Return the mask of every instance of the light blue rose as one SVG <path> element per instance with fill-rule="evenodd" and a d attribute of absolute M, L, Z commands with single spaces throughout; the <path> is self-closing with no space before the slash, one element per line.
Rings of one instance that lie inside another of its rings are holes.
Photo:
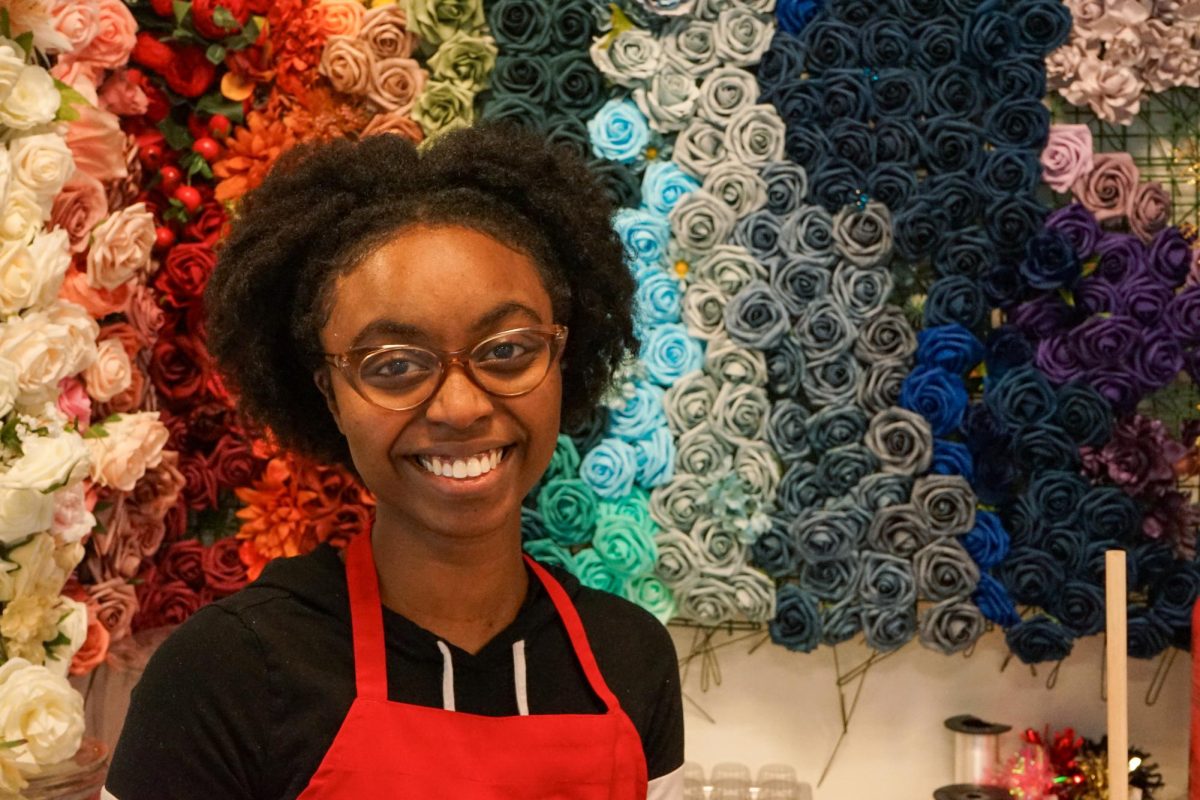
<path fill-rule="evenodd" d="M 639 277 L 635 298 L 638 322 L 648 328 L 660 324 L 677 323 L 681 321 L 683 293 L 678 280 L 661 270 L 656 270 Z"/>
<path fill-rule="evenodd" d="M 651 573 L 657 557 L 657 551 L 653 534 L 632 518 L 624 515 L 602 517 L 598 522 L 592 542 L 596 555 L 615 572 L 625 578 L 630 578 Z"/>
<path fill-rule="evenodd" d="M 647 265 L 659 266 L 664 260 L 670 236 L 670 224 L 666 217 L 646 210 L 625 208 L 619 210 L 613 215 L 612 224 L 624 246 L 628 259 L 637 272 Z"/>
<path fill-rule="evenodd" d="M 687 373 L 702 368 L 704 355 L 702 343 L 690 336 L 685 326 L 678 323 L 671 323 L 657 326 L 651 329 L 644 343 L 641 359 L 646 367 L 647 374 L 651 381 L 662 386 L 670 386 Z"/>
<path fill-rule="evenodd" d="M 625 579 L 608 566 L 593 549 L 588 548 L 575 555 L 573 572 L 583 585 L 593 589 L 604 591 L 615 594 L 623 594 Z"/>
<path fill-rule="evenodd" d="M 583 457 L 580 470 L 580 476 L 601 498 L 614 499 L 628 494 L 633 485 L 637 472 L 637 459 L 635 447 L 624 441 L 616 438 L 604 438 Z"/>
<path fill-rule="evenodd" d="M 587 124 L 594 156 L 629 164 L 641 157 L 650 139 L 650 130 L 647 119 L 631 99 L 614 99 L 607 102 Z"/>
<path fill-rule="evenodd" d="M 667 215 L 679 200 L 685 195 L 700 188 L 700 182 L 680 169 L 674 162 L 655 161 L 648 166 L 643 178 L 642 189 L 642 202 L 644 207 L 658 214 Z"/>
<path fill-rule="evenodd" d="M 634 443 L 638 464 L 636 480 L 639 485 L 646 488 L 653 488 L 668 483 L 673 476 L 677 448 L 669 430 L 665 425 L 656 429 L 648 436 Z"/>
<path fill-rule="evenodd" d="M 657 386 L 638 380 L 631 395 L 626 397 L 622 407 L 611 409 L 609 413 L 610 434 L 631 443 L 649 437 L 655 429 L 666 426 L 666 418 L 663 403 L 665 391 Z"/>

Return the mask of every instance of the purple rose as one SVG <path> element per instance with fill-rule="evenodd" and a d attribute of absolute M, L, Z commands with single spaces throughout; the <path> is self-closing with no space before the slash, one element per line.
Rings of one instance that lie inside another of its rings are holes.
<path fill-rule="evenodd" d="M 1140 338 L 1141 326 L 1132 318 L 1120 315 L 1115 315 L 1108 317 L 1092 317 L 1071 332 L 1074 347 L 1082 363 L 1090 368 L 1098 368 L 1111 365 L 1119 365 L 1131 351 Z"/>
<path fill-rule="evenodd" d="M 1194 384 L 1200 385 L 1200 347 L 1189 353 L 1186 357 L 1185 369 L 1192 380 Z"/>
<path fill-rule="evenodd" d="M 1070 329 L 1078 321 L 1078 312 L 1070 306 L 1057 294 L 1047 294 L 1018 306 L 1009 316 L 1009 321 L 1017 326 L 1030 338 L 1036 340 L 1047 338 L 1059 332 Z"/>
<path fill-rule="evenodd" d="M 1066 383 L 1082 375 L 1084 371 L 1072 343 L 1071 337 L 1066 334 L 1060 334 L 1038 342 L 1035 355 L 1035 364 L 1054 384 L 1059 385 Z"/>
<path fill-rule="evenodd" d="M 1190 346 L 1200 344 L 1200 285 L 1193 285 L 1172 298 L 1163 315 L 1163 322 L 1167 330 L 1171 331 L 1183 344 Z"/>
<path fill-rule="evenodd" d="M 1094 254 L 1103 232 L 1094 216 L 1081 203 L 1073 203 L 1050 214 L 1046 220 L 1046 228 L 1061 233 L 1072 245 L 1080 260 L 1085 261 Z"/>
<path fill-rule="evenodd" d="M 1108 233 L 1102 238 L 1097 247 L 1099 259 L 1095 273 L 1115 284 L 1141 274 L 1146 270 L 1148 257 L 1146 249 L 1140 239 L 1130 234 Z"/>
<path fill-rule="evenodd" d="M 1177 227 L 1170 227 L 1158 233 L 1150 244 L 1149 253 L 1149 264 L 1151 272 L 1171 288 L 1176 288 L 1184 283 L 1193 262 L 1193 249 Z"/>
<path fill-rule="evenodd" d="M 1072 292 L 1076 307 L 1085 314 L 1089 316 L 1102 313 L 1112 313 L 1118 310 L 1121 304 L 1121 299 L 1114 285 L 1102 277 L 1092 275 L 1082 279 L 1077 283 Z"/>
<path fill-rule="evenodd" d="M 1132 317 L 1147 328 L 1155 325 L 1174 296 L 1171 290 L 1149 275 L 1144 275 L 1132 280 L 1125 281 L 1116 288 L 1116 293 L 1120 299 L 1120 313 Z"/>
<path fill-rule="evenodd" d="M 1125 413 L 1134 409 L 1141 396 L 1141 388 L 1137 378 L 1127 369 L 1119 367 L 1101 367 L 1088 372 L 1086 379 L 1100 395 L 1106 399 L 1117 413 Z"/>
<path fill-rule="evenodd" d="M 1183 368 L 1185 363 L 1184 354 L 1178 340 L 1167 330 L 1153 330 L 1144 336 L 1140 346 L 1136 351 L 1132 366 L 1135 376 L 1144 389 L 1151 391 L 1163 388 L 1173 380 Z"/>

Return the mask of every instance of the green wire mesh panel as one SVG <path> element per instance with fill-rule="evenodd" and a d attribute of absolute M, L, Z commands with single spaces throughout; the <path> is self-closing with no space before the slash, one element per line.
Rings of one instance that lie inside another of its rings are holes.
<path fill-rule="evenodd" d="M 1092 132 L 1096 151 L 1130 153 L 1139 168 L 1143 180 L 1158 181 L 1169 193 L 1172 201 L 1173 223 L 1200 227 L 1200 200 L 1197 189 L 1200 181 L 1200 88 L 1181 87 L 1145 97 L 1139 114 L 1129 126 L 1122 126 L 1100 121 L 1089 109 L 1072 106 L 1060 97 L 1054 96 L 1052 108 L 1055 121 L 1059 123 L 1087 124 Z"/>

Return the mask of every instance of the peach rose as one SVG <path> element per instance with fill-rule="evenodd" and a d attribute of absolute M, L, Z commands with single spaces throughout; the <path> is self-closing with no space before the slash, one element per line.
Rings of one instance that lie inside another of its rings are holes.
<path fill-rule="evenodd" d="M 129 298 L 126 312 L 131 325 L 137 332 L 143 341 L 150 343 L 157 339 L 158 333 L 164 323 L 164 313 L 153 294 L 144 285 L 134 284 Z"/>
<path fill-rule="evenodd" d="M 91 418 L 91 401 L 81 381 L 73 376 L 62 379 L 59 384 L 59 394 L 56 404 L 60 412 L 70 420 L 75 421 L 77 427 L 81 430 L 86 430 Z"/>
<path fill-rule="evenodd" d="M 106 411 L 112 413 L 132 413 L 145 407 L 147 389 L 149 385 L 145 370 L 139 362 L 133 360 L 131 368 L 131 383 L 126 389 L 109 400 L 106 405 Z"/>
<path fill-rule="evenodd" d="M 102 184 L 88 173 L 78 172 L 67 183 L 55 199 L 51 214 L 51 224 L 65 230 L 70 238 L 70 248 L 73 253 L 80 253 L 87 249 L 92 229 L 109 214 L 106 192 Z"/>
<path fill-rule="evenodd" d="M 357 0 L 320 0 L 316 9 L 317 24 L 319 32 L 327 37 L 340 36 L 356 36 L 362 28 L 365 14 L 365 10 L 361 2 Z"/>
<path fill-rule="evenodd" d="M 142 88 L 128 78 L 128 70 L 121 70 L 111 74 L 100 89 L 98 93 L 98 99 L 101 106 L 107 111 L 122 116 L 140 116 L 148 111 L 149 99 Z"/>
<path fill-rule="evenodd" d="M 96 342 L 99 332 L 99 326 L 96 320 L 91 317 L 83 307 L 59 300 L 47 309 L 47 315 L 52 325 L 62 329 L 67 369 L 63 376 L 77 374 L 87 367 L 94 359 L 96 354 Z"/>
<path fill-rule="evenodd" d="M 155 223 L 153 214 L 147 211 L 144 203 L 138 203 L 122 209 L 99 225 L 94 232 L 92 245 L 87 257 L 87 276 L 90 286 L 111 290 L 148 272 L 150 267 L 150 254 L 155 242 Z"/>
<path fill-rule="evenodd" d="M 64 60 L 57 63 L 50 70 L 50 76 L 70 86 L 82 95 L 88 103 L 93 106 L 98 104 L 97 86 L 103 77 L 104 69 L 98 65 L 89 62 L 69 61 Z"/>
<path fill-rule="evenodd" d="M 131 375 L 132 367 L 125 349 L 118 339 L 105 339 L 98 344 L 96 360 L 82 373 L 89 395 L 95 400 L 103 402 L 128 389 L 132 380 Z"/>
<path fill-rule="evenodd" d="M 318 71 L 329 79 L 335 90 L 348 94 L 357 95 L 365 94 L 370 86 L 371 70 L 374 58 L 368 46 L 360 40 L 345 36 L 337 36 L 329 39 L 323 52 Z"/>
<path fill-rule="evenodd" d="M 98 484 L 128 492 L 132 490 L 148 469 L 158 465 L 161 461 L 163 448 L 169 436 L 166 426 L 160 421 L 158 412 L 143 412 L 121 415 L 118 420 L 104 424 L 108 435 L 101 438 L 88 438 L 86 442 L 92 457 L 92 477 Z"/>
<path fill-rule="evenodd" d="M 137 24 L 132 14 L 122 0 L 94 0 L 97 18 L 95 34 L 82 49 L 78 49 L 65 56 L 67 60 L 93 64 L 106 69 L 114 69 L 125 66 L 136 43 Z M 79 5 L 76 0 L 59 0 L 69 6 Z"/>
<path fill-rule="evenodd" d="M 97 610 L 97 617 L 111 635 L 111 642 L 115 643 L 129 636 L 131 629 L 131 622 L 138 609 L 135 588 L 123 578 L 113 578 L 87 588 L 89 603 L 95 603 Z"/>
<path fill-rule="evenodd" d="M 366 43 L 377 58 L 409 58 L 415 50 L 419 40 L 415 33 L 408 31 L 406 13 L 400 4 L 391 4 L 371 9 L 366 13 L 359 38 Z"/>
<path fill-rule="evenodd" d="M 1145 86 L 1137 71 L 1104 61 L 1095 55 L 1089 54 L 1080 61 L 1075 80 L 1061 90 L 1062 95 L 1074 105 L 1089 105 L 1099 118 L 1113 124 L 1128 125 L 1139 112 L 1141 99 Z"/>
<path fill-rule="evenodd" d="M 67 274 L 59 291 L 59 298 L 83 307 L 94 318 L 101 319 L 112 314 L 125 312 L 130 303 L 130 294 L 135 284 L 126 283 L 111 291 L 95 288 L 91 286 L 85 273 L 72 269 Z"/>
<path fill-rule="evenodd" d="M 1079 178 L 1072 189 L 1077 200 L 1093 213 L 1098 221 L 1120 218 L 1129 212 L 1134 193 L 1139 183 L 1139 171 L 1130 153 L 1099 153 L 1094 156 L 1094 167 L 1091 172 Z"/>
<path fill-rule="evenodd" d="M 126 177 L 125 145 L 126 137 L 120 126 L 118 117 L 110 112 L 90 106 L 78 107 L 80 117 L 70 123 L 67 129 L 66 141 L 74 159 L 76 168 L 89 173 L 102 183 Z"/>
<path fill-rule="evenodd" d="M 368 98 L 385 111 L 393 111 L 408 113 L 412 108 L 417 95 L 421 92 L 429 75 L 415 60 L 403 58 L 388 58 L 375 61 L 371 73 L 371 86 L 368 92 Z"/>
<path fill-rule="evenodd" d="M 367 136 L 388 133 L 398 134 L 410 140 L 415 144 L 419 144 L 424 138 L 424 133 L 420 126 L 406 114 L 393 111 L 374 115 L 359 136 Z"/>
<path fill-rule="evenodd" d="M 100 25 L 99 9 L 94 5 L 73 0 L 58 0 L 51 5 L 50 13 L 56 30 L 64 36 L 70 44 L 67 51 L 77 53 L 85 49 L 99 31 Z"/>
<path fill-rule="evenodd" d="M 1159 182 L 1147 182 L 1140 185 L 1132 198 L 1128 214 L 1128 220 L 1131 230 L 1146 243 L 1150 242 L 1158 232 L 1165 228 L 1171 222 L 1171 197 Z"/>

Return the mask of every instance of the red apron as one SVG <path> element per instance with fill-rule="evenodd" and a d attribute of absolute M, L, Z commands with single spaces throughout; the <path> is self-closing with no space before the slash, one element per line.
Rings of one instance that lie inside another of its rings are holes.
<path fill-rule="evenodd" d="M 337 735 L 300 800 L 342 800 L 372 798 L 453 798 L 457 800 L 529 800 L 536 798 L 563 800 L 641 800 L 647 796 L 647 769 L 639 734 L 602 678 L 577 611 L 559 583 L 534 561 L 525 559 L 551 597 L 591 687 L 607 708 L 606 713 L 491 717 L 388 701 L 383 614 L 369 535 L 359 535 L 347 546 L 346 563 L 351 613 L 357 695 Z"/>

